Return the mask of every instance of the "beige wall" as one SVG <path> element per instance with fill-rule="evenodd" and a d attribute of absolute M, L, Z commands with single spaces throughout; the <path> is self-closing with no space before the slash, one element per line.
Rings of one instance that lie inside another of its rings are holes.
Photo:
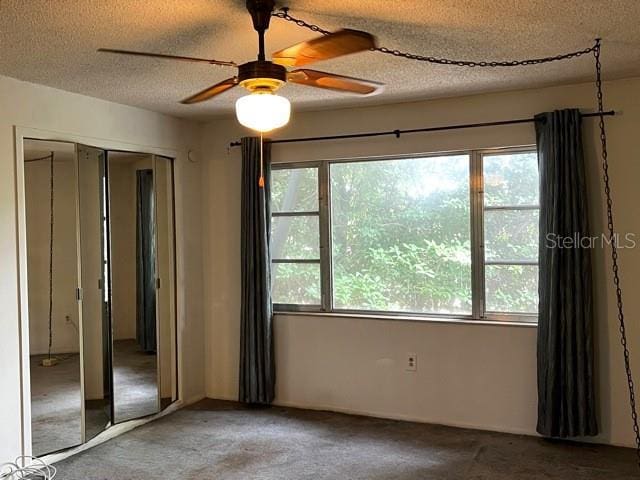
<path fill-rule="evenodd" d="M 278 403 L 512 432 L 535 434 L 536 394 L 535 328 L 314 316 L 276 315 L 275 323 Z M 204 129 L 202 150 L 207 155 L 203 177 L 205 274 L 206 386 L 208 397 L 237 398 L 240 303 L 240 149 L 227 153 L 228 142 L 249 134 L 229 118 L 210 122 Z M 595 94 L 592 84 L 584 84 L 356 109 L 294 113 L 290 126 L 277 133 L 277 138 L 378 130 L 388 130 L 529 117 L 538 112 L 570 107 L 594 110 Z M 273 161 L 282 162 L 535 144 L 533 124 L 519 125 L 403 136 L 400 140 L 390 137 L 273 146 Z M 602 433 L 596 440 L 632 446 L 626 388 L 606 252 L 594 250 L 598 366 L 597 371 L 599 416 Z M 633 79 L 605 84 L 606 107 L 616 109 L 621 115 L 607 120 L 617 227 L 622 232 L 640 233 L 640 222 L 635 207 L 640 167 L 636 137 L 640 128 L 640 79 Z M 622 275 L 635 372 L 640 376 L 640 323 L 634 320 L 640 313 L 640 296 L 634 294 L 635 283 L 640 273 L 640 248 L 620 251 Z M 602 231 L 604 223 L 594 120 L 585 120 L 585 143 L 591 195 L 591 215 L 594 235 Z M 406 352 L 418 353 L 418 372 L 408 373 L 403 369 Z"/>
<path fill-rule="evenodd" d="M 21 365 L 18 276 L 17 193 L 14 142 L 15 127 L 41 130 L 43 135 L 71 139 L 134 150 L 160 148 L 176 150 L 177 291 L 183 391 L 185 400 L 196 398 L 205 392 L 213 398 L 236 398 L 240 304 L 240 158 L 238 148 L 227 153 L 228 142 L 248 133 L 230 119 L 215 120 L 204 127 L 137 109 L 0 77 L 0 166 L 5 175 L 0 176 L 0 298 L 3 347 L 0 351 L 0 432 L 0 458 L 12 458 L 21 452 Z M 535 328 L 282 315 L 276 317 L 277 399 L 279 403 L 524 433 L 535 432 Z M 304 136 L 528 117 L 540 111 L 575 106 L 588 110 L 594 107 L 593 85 L 587 84 L 366 108 L 294 114 L 291 125 L 277 136 Z M 274 161 L 294 161 L 532 144 L 535 138 L 531 124 L 402 137 L 274 146 Z M 598 390 L 602 442 L 632 445 L 625 387 L 607 253 L 596 249 L 594 256 L 597 322 Z M 607 107 L 621 111 L 621 115 L 608 120 L 612 175 L 619 231 L 639 233 L 640 225 L 633 206 L 640 172 L 635 139 L 640 123 L 640 79 L 606 83 Z M 634 280 L 640 273 L 640 249 L 620 251 L 629 336 L 636 353 L 632 357 L 636 372 L 640 371 L 640 325 L 633 320 L 640 311 L 640 297 L 633 294 Z M 605 226 L 593 120 L 587 120 L 585 125 L 593 231 L 598 234 Z M 410 374 L 403 371 L 406 352 L 417 352 L 419 360 L 418 372 Z M 186 158 L 188 148 L 202 148 L 201 162 L 190 163 Z"/>
<path fill-rule="evenodd" d="M 24 392 L 21 380 L 29 371 L 21 371 L 21 357 L 29 352 L 21 351 L 18 261 L 18 193 L 14 135 L 16 131 L 28 131 L 31 136 L 46 136 L 52 139 L 80 141 L 89 144 L 138 151 L 161 149 L 176 151 L 177 269 L 178 315 L 181 358 L 183 398 L 188 401 L 203 396 L 203 326 L 201 304 L 202 287 L 200 210 L 201 206 L 200 190 L 201 164 L 187 161 L 187 151 L 198 146 L 198 128 L 195 124 L 166 116 L 0 76 L 0 182 L 0 291 L 2 346 L 0 350 L 0 424 L 0 459 L 11 459 L 22 452 L 23 437 L 28 439 L 29 433 L 23 432 L 21 399 Z"/>

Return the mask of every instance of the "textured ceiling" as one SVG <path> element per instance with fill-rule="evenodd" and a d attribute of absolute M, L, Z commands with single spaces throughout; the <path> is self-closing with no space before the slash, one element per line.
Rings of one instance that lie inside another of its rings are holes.
<path fill-rule="evenodd" d="M 239 88 L 198 106 L 179 105 L 178 100 L 235 74 L 232 68 L 141 58 L 119 57 L 94 51 L 101 46 L 243 62 L 255 59 L 258 42 L 242 0 L 0 0 L 0 74 L 28 81 L 182 117 L 201 119 L 229 112 L 243 90 Z M 589 47 L 595 37 L 602 36 L 605 79 L 640 75 L 640 0 L 383 0 L 288 0 L 292 14 L 329 29 L 348 27 L 366 30 L 378 36 L 380 45 L 421 54 L 473 60 L 501 60 L 552 55 Z M 528 87 L 587 80 L 593 77 L 593 58 L 589 56 L 566 62 L 512 69 L 472 69 L 425 64 L 394 58 L 373 51 L 315 64 L 312 68 L 381 81 L 387 85 L 384 94 L 363 98 L 288 84 L 281 92 L 293 101 L 295 110 L 393 102 Z M 267 51 L 274 51 L 314 36 L 312 32 L 275 18 L 267 35 Z"/>

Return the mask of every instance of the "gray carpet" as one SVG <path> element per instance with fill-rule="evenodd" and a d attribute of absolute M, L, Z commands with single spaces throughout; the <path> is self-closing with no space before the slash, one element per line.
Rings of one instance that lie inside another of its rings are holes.
<path fill-rule="evenodd" d="M 52 367 L 41 367 L 40 362 L 47 355 L 35 355 L 30 357 L 31 375 L 32 446 L 35 455 L 42 455 L 82 444 L 81 420 L 82 404 L 80 380 L 80 362 L 78 354 L 58 354 L 59 363 Z M 135 340 L 114 341 L 114 387 L 116 423 L 152 414 L 158 412 L 157 365 L 157 356 L 140 351 Z M 110 413 L 110 404 L 95 402 L 88 406 L 86 413 L 87 439 L 91 439 L 109 423 Z"/>
<path fill-rule="evenodd" d="M 146 425 L 57 464 L 60 479 L 68 480 L 149 480 L 153 479 L 244 480 L 360 479 L 364 480 L 455 479 L 493 480 L 536 479 L 591 480 L 630 480 L 639 478 L 633 450 L 593 445 L 549 442 L 537 438 L 337 414 L 276 407 L 269 409 L 248 409 L 231 402 L 207 400 Z"/>
<path fill-rule="evenodd" d="M 82 402 L 80 380 L 80 363 L 78 354 L 53 354 L 60 360 L 57 365 L 50 367 L 43 367 L 40 361 L 48 355 L 35 355 L 30 357 L 30 373 L 32 432 L 32 447 L 34 454 L 38 455 L 71 447 L 82 443 L 81 418 Z"/>
<path fill-rule="evenodd" d="M 114 424 L 156 413 L 159 411 L 157 379 L 157 355 L 146 353 L 141 350 L 136 341 L 132 340 L 116 340 L 113 344 L 113 380 L 114 402 Z"/>

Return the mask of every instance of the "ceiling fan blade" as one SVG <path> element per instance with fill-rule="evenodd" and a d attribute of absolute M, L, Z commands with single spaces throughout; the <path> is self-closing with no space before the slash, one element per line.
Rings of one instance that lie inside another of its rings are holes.
<path fill-rule="evenodd" d="M 347 29 L 343 29 L 308 41 L 303 42 L 279 51 L 272 55 L 272 62 L 285 66 L 301 66 L 316 62 L 371 49 L 376 46 L 376 40 L 374 36 L 368 33 L 362 31 Z"/>
<path fill-rule="evenodd" d="M 307 69 L 299 69 L 288 73 L 287 81 L 298 84 L 327 89 L 364 95 L 368 95 L 380 93 L 384 88 L 384 84 L 368 80 Z"/>
<path fill-rule="evenodd" d="M 234 62 L 226 61 L 221 61 L 210 59 L 205 59 L 192 57 L 169 55 L 134 51 L 114 49 L 101 48 L 96 51 L 102 52 L 135 56 L 139 56 L 156 58 L 192 62 L 207 63 L 207 64 L 223 66 L 237 66 Z"/>
<path fill-rule="evenodd" d="M 230 89 L 234 87 L 238 84 L 238 80 L 236 77 L 232 77 L 199 92 L 181 101 L 180 103 L 185 104 L 189 104 L 198 103 L 209 99 Z"/>

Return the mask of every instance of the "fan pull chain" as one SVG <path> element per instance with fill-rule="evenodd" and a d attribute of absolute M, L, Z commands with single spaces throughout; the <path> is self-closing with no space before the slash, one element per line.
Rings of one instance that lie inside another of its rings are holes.
<path fill-rule="evenodd" d="M 263 148 L 264 141 L 262 132 L 260 132 L 260 175 L 258 183 L 260 188 L 264 188 L 265 183 L 263 171 L 264 171 L 263 167 L 264 163 Z"/>
<path fill-rule="evenodd" d="M 628 383 L 629 397 L 633 430 L 635 435 L 637 461 L 640 468 L 640 431 L 636 406 L 635 389 L 630 360 L 630 354 L 628 346 L 623 306 L 622 291 L 620 283 L 618 260 L 618 250 L 616 242 L 613 214 L 613 205 L 611 193 L 609 171 L 606 130 L 604 120 L 603 93 L 601 73 L 602 69 L 600 60 L 601 46 L 601 40 L 597 38 L 594 52 L 596 71 L 596 81 L 599 122 L 604 189 L 606 198 L 607 224 L 611 250 L 613 281 L 616 293 L 620 338 L 623 349 L 624 365 Z"/>

